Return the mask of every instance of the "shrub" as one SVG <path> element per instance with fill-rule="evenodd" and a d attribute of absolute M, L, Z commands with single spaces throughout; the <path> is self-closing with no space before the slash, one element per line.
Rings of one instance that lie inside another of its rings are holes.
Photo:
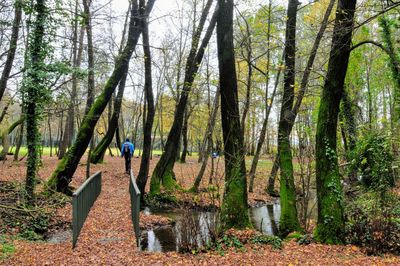
<path fill-rule="evenodd" d="M 370 192 L 362 195 L 346 206 L 346 214 L 347 218 L 346 227 L 346 239 L 348 243 L 354 244 L 363 247 L 368 255 L 377 255 L 388 252 L 396 254 L 400 254 L 400 201 L 398 197 L 389 193 L 385 193 L 382 198 L 382 193 Z"/>
<path fill-rule="evenodd" d="M 361 183 L 368 189 L 384 191 L 389 187 L 393 187 L 395 183 L 394 176 L 392 169 L 392 164 L 394 159 L 391 153 L 390 143 L 384 135 L 375 132 L 367 134 L 367 135 L 359 140 L 356 149 L 351 156 L 352 158 L 351 171 L 356 170 L 361 174 Z"/>
<path fill-rule="evenodd" d="M 251 240 L 250 239 L 251 243 L 260 244 L 265 244 L 270 245 L 275 249 L 281 249 L 282 247 L 282 239 L 276 236 L 262 235 L 256 235 L 258 236 L 254 236 Z"/>

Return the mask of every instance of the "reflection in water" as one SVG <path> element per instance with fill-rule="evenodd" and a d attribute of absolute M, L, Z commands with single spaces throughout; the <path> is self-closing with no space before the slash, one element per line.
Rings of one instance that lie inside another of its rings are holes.
<path fill-rule="evenodd" d="M 192 211 L 160 212 L 153 212 L 154 214 L 166 216 L 176 221 L 175 226 L 166 226 L 146 231 L 142 231 L 140 243 L 141 250 L 157 252 L 180 251 L 184 250 L 187 251 L 203 246 L 211 239 L 211 234 L 215 231 L 218 215 L 216 212 L 210 212 Z M 268 235 L 274 235 L 278 233 L 278 225 L 280 213 L 280 205 L 278 201 L 273 204 L 250 209 L 249 213 L 253 225 L 256 230 Z M 146 209 L 144 213 L 145 215 L 150 213 L 150 209 Z"/>
<path fill-rule="evenodd" d="M 262 233 L 269 235 L 276 235 L 278 232 L 278 225 L 280 213 L 280 205 L 278 201 L 273 204 L 255 208 L 251 208 L 249 211 L 252 224 L 254 228 Z"/>
<path fill-rule="evenodd" d="M 142 233 L 140 243 L 141 250 L 145 250 L 154 252 L 158 252 L 162 251 L 165 252 L 172 251 L 176 251 L 176 241 L 175 237 L 173 233 L 173 227 L 162 227 L 154 230 L 144 231 Z"/>
<path fill-rule="evenodd" d="M 168 217 L 177 222 L 172 226 L 162 227 L 147 231 L 142 231 L 140 247 L 143 250 L 159 252 L 178 251 L 189 251 L 205 245 L 209 241 L 217 225 L 218 213 L 214 212 L 196 211 L 192 210 L 188 211 L 183 210 L 171 212 L 150 211 L 147 207 L 144 212 L 146 216 L 151 213 Z M 249 215 L 254 228 L 264 234 L 271 235 L 278 235 L 279 222 L 281 210 L 279 200 L 271 204 L 249 209 Z M 312 190 L 307 201 L 307 213 L 311 218 L 315 219 L 317 215 L 316 198 L 316 193 Z M 304 203 L 300 199 L 298 204 Z M 298 210 L 302 208 L 299 204 Z"/>

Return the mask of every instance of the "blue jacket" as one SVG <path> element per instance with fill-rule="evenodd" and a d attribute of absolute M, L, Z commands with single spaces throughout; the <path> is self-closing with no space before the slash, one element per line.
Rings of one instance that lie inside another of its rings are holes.
<path fill-rule="evenodd" d="M 134 144 L 133 144 L 130 142 L 126 142 L 122 144 L 121 151 L 121 157 L 123 157 L 125 150 L 125 145 L 128 145 L 130 152 L 131 157 L 133 156 L 134 152 L 135 149 Z"/>

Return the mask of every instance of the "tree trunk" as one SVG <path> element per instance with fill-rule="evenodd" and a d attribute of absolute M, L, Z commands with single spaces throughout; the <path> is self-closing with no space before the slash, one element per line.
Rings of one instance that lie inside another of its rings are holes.
<path fill-rule="evenodd" d="M 270 112 L 271 111 L 275 96 L 279 81 L 281 71 L 279 67 L 277 75 L 273 92 L 271 97 L 271 101 L 269 104 L 268 97 L 269 82 L 270 78 L 269 76 L 270 72 L 270 42 L 271 18 L 272 4 L 270 0 L 268 8 L 268 16 L 267 39 L 267 69 L 264 75 L 266 79 L 265 86 L 266 86 L 265 99 L 266 109 L 265 116 L 257 145 L 257 147 L 253 158 L 249 175 L 250 182 L 249 187 L 249 192 L 253 192 L 254 180 L 257 166 L 263 145 L 265 140 Z"/>
<path fill-rule="evenodd" d="M 233 39 L 233 0 L 218 0 L 219 8 L 217 28 L 217 38 L 218 56 L 220 79 L 221 105 L 221 115 L 224 143 L 225 171 L 225 187 L 220 217 L 221 229 L 225 230 L 233 227 L 238 228 L 247 228 L 250 224 L 248 213 L 246 174 L 243 140 L 243 132 L 240 123 L 240 117 L 238 103 L 238 97 L 234 50 Z"/>
<path fill-rule="evenodd" d="M 129 65 L 122 77 L 119 83 L 118 90 L 116 97 L 114 95 L 114 104 L 112 107 L 112 101 L 109 102 L 108 109 L 108 120 L 109 122 L 107 132 L 106 134 L 100 142 L 95 148 L 91 150 L 90 161 L 91 163 L 95 164 L 103 162 L 104 156 L 107 149 L 108 148 L 111 156 L 113 156 L 110 146 L 113 138 L 117 131 L 118 127 L 119 118 L 122 104 L 126 81 L 128 74 L 129 69 Z M 125 36 L 128 23 L 129 19 L 129 13 L 131 8 L 138 9 L 136 2 L 130 2 L 126 16 L 121 42 L 121 46 L 120 53 L 125 42 Z M 120 149 L 121 145 L 120 139 L 118 145 L 118 149 Z"/>
<path fill-rule="evenodd" d="M 49 190 L 55 190 L 69 194 L 72 194 L 68 186 L 80 160 L 86 149 L 92 137 L 94 129 L 99 118 L 103 112 L 114 91 L 128 67 L 130 59 L 136 46 L 138 40 L 141 33 L 141 28 L 137 26 L 140 21 L 137 15 L 137 10 L 132 8 L 131 15 L 131 19 L 130 23 L 127 43 L 123 51 L 116 61 L 115 67 L 102 92 L 90 109 L 83 121 L 74 144 L 60 163 L 48 182 Z M 146 15 L 147 17 L 153 7 L 155 0 L 149 0 L 149 1 L 146 7 Z"/>
<path fill-rule="evenodd" d="M 34 191 L 36 182 L 36 178 L 39 162 L 39 153 L 40 137 L 38 120 L 41 115 L 44 92 L 46 89 L 44 86 L 42 72 L 45 71 L 45 60 L 47 54 L 45 40 L 44 41 L 46 22 L 49 15 L 49 11 L 45 4 L 45 0 L 37 0 L 32 7 L 36 15 L 31 36 L 29 36 L 30 40 L 28 48 L 27 64 L 25 64 L 29 70 L 28 70 L 23 82 L 24 91 L 26 95 L 22 98 L 25 100 L 24 109 L 26 112 L 26 126 L 27 130 L 26 135 L 28 151 L 27 166 L 25 189 L 28 204 L 32 204 L 34 197 Z"/>
<path fill-rule="evenodd" d="M 21 145 L 22 145 L 23 138 L 24 132 L 24 127 L 25 123 L 21 123 L 21 126 L 20 126 L 17 140 L 16 147 L 14 154 L 14 161 L 18 161 L 19 154 Z"/>
<path fill-rule="evenodd" d="M 295 75 L 296 41 L 296 30 L 297 10 L 298 0 L 289 0 L 287 12 L 286 37 L 285 46 L 285 59 L 284 86 L 278 131 L 278 147 L 280 171 L 280 196 L 281 212 L 279 226 L 280 235 L 285 236 L 291 232 L 299 230 L 300 226 L 297 215 L 296 199 L 296 195 L 293 170 L 292 155 L 290 140 L 290 132 L 291 130 L 289 118 L 293 107 L 294 99 Z"/>
<path fill-rule="evenodd" d="M 3 70 L 0 80 L 0 102 L 2 98 L 7 87 L 7 83 L 11 72 L 14 60 L 18 42 L 19 31 L 22 14 L 22 11 L 23 1 L 19 0 L 16 0 L 14 6 L 15 6 L 14 17 L 11 35 L 9 48 Z"/>
<path fill-rule="evenodd" d="M 48 114 L 48 119 L 47 119 L 49 131 L 49 139 L 50 153 L 50 157 L 54 156 L 53 155 L 53 144 L 52 133 L 50 121 L 51 121 L 51 116 L 52 115 Z"/>
<path fill-rule="evenodd" d="M 207 148 L 208 149 L 202 150 L 202 156 L 201 154 L 202 161 L 202 165 L 196 178 L 193 186 L 191 189 L 191 191 L 197 192 L 199 188 L 202 179 L 206 168 L 210 152 L 211 152 L 212 148 L 212 136 L 214 129 L 217 115 L 219 107 L 220 96 L 220 92 L 218 87 L 217 89 L 213 105 L 213 107 L 207 127 L 205 137 Z"/>
<path fill-rule="evenodd" d="M 118 124 L 119 116 L 121 108 L 125 85 L 128 73 L 128 68 L 123 75 L 119 84 L 118 93 L 114 105 L 114 109 L 113 109 L 107 132 L 103 138 L 94 149 L 91 153 L 90 162 L 94 164 L 103 162 L 104 157 L 105 153 L 111 142 L 115 134 Z"/>
<path fill-rule="evenodd" d="M 0 140 L 2 140 L 2 144 L 3 148 L 1 152 L 0 153 L 0 161 L 5 160 L 6 160 L 6 157 L 9 151 L 10 144 L 9 139 L 9 135 L 13 132 L 15 128 L 21 124 L 23 124 L 25 120 L 25 115 L 22 115 L 19 120 L 16 121 L 3 132 L 0 136 Z"/>
<path fill-rule="evenodd" d="M 168 190 L 174 190 L 177 186 L 173 170 L 174 163 L 177 156 L 178 148 L 181 136 L 183 118 L 186 107 L 189 94 L 196 74 L 200 66 L 204 53 L 216 24 L 218 10 L 215 11 L 199 48 L 197 49 L 201 34 L 213 0 L 209 0 L 203 11 L 199 24 L 193 37 L 191 50 L 187 60 L 184 83 L 178 105 L 175 111 L 173 124 L 169 133 L 167 141 L 165 145 L 165 150 L 155 168 L 152 175 L 150 187 L 150 195 L 160 194 L 161 184 Z"/>
<path fill-rule="evenodd" d="M 71 144 L 73 140 L 73 136 L 75 131 L 75 114 L 77 93 L 79 82 L 78 78 L 77 71 L 81 64 L 81 58 L 83 47 L 83 38 L 84 32 L 82 26 L 79 35 L 78 32 L 78 20 L 77 16 L 74 20 L 74 25 L 73 41 L 73 52 L 72 50 L 73 58 L 73 65 L 74 71 L 72 75 L 71 102 L 69 103 L 68 112 L 64 133 L 58 156 L 59 160 L 63 158 L 68 148 Z M 76 6 L 75 11 L 77 15 L 78 9 L 79 4 L 77 0 L 76 1 Z"/>
<path fill-rule="evenodd" d="M 241 119 L 241 123 L 243 134 L 245 133 L 246 129 L 246 120 L 247 116 L 250 106 L 251 94 L 252 82 L 253 68 L 251 63 L 253 58 L 252 53 L 252 40 L 251 36 L 252 36 L 249 25 L 246 19 L 247 18 L 243 18 L 244 21 L 246 26 L 246 39 L 245 43 L 246 47 L 246 57 L 248 73 L 247 72 L 246 89 L 246 94 L 244 106 L 242 115 Z"/>
<path fill-rule="evenodd" d="M 308 86 L 310 75 L 312 71 L 314 62 L 323 36 L 326 29 L 328 25 L 330 15 L 334 6 L 335 0 L 331 0 L 324 15 L 324 17 L 319 30 L 313 44 L 307 63 L 306 67 L 303 74 L 301 82 L 300 87 L 296 101 L 292 110 L 288 116 L 289 128 L 289 136 L 293 127 L 295 120 L 300 109 L 301 104 Z M 273 168 L 269 177 L 267 192 L 274 194 L 274 185 L 276 177 L 277 170 L 279 170 L 279 163 L 275 163 L 279 159 L 279 153 L 275 158 L 274 164 L 277 168 Z"/>
<path fill-rule="evenodd" d="M 144 65 L 145 63 L 145 83 L 144 88 L 146 92 L 147 110 L 146 121 L 144 127 L 143 147 L 143 151 L 141 159 L 140 169 L 138 175 L 138 186 L 141 193 L 141 197 L 143 198 L 148 177 L 152 143 L 152 129 L 154 120 L 155 112 L 154 99 L 152 87 L 152 74 L 151 57 L 151 53 L 149 41 L 148 24 L 148 20 L 144 20 L 142 25 L 143 29 L 142 35 L 143 37 Z M 141 7 L 145 6 L 144 5 L 144 1 L 142 0 L 140 1 Z"/>
<path fill-rule="evenodd" d="M 92 24 L 91 20 L 92 20 L 90 12 L 90 6 L 91 0 L 83 0 L 85 23 L 84 23 L 86 31 L 87 39 L 88 66 L 88 81 L 87 100 L 85 110 L 85 116 L 87 115 L 94 101 L 95 80 L 94 75 L 94 58 L 93 45 L 92 28 Z"/>
<path fill-rule="evenodd" d="M 315 236 L 318 240 L 324 243 L 342 243 L 344 235 L 344 224 L 343 199 L 340 174 L 339 175 L 337 152 L 336 148 L 337 142 L 337 123 L 340 103 L 343 93 L 345 80 L 349 59 L 353 27 L 356 0 L 339 0 L 337 8 L 328 68 L 319 109 L 316 137 L 316 175 L 318 206 L 318 218 Z"/>
<path fill-rule="evenodd" d="M 182 130 L 182 139 L 183 137 L 182 144 L 182 151 L 180 161 L 182 163 L 186 163 L 186 156 L 188 153 L 188 125 L 189 115 L 188 110 L 186 110 L 184 116 L 184 120 Z"/>

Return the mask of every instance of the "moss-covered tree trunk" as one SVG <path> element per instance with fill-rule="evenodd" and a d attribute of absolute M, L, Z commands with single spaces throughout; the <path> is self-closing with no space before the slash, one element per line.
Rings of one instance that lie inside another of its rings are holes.
<path fill-rule="evenodd" d="M 207 30 L 199 47 L 198 46 L 201 34 L 213 0 L 209 0 L 203 10 L 199 24 L 193 36 L 191 49 L 187 59 L 185 75 L 182 92 L 177 106 L 175 111 L 173 124 L 169 133 L 165 146 L 164 151 L 152 174 L 150 186 L 150 195 L 155 195 L 161 192 L 161 183 L 166 190 L 172 190 L 178 187 L 173 170 L 176 159 L 179 153 L 178 150 L 181 136 L 184 114 L 192 84 L 200 66 L 204 53 L 216 24 L 217 11 L 215 11 Z"/>
<path fill-rule="evenodd" d="M 148 20 L 144 20 L 142 25 L 143 29 L 142 35 L 143 41 L 144 60 L 145 68 L 145 83 L 144 87 L 145 91 L 147 106 L 147 113 L 145 121 L 144 129 L 143 144 L 143 151 L 141 159 L 140 169 L 138 175 L 138 186 L 141 193 L 142 198 L 145 193 L 145 189 L 148 177 L 151 152 L 152 144 L 152 129 L 154 120 L 155 112 L 154 99 L 152 87 L 152 77 L 151 56 L 150 43 L 149 39 L 148 26 Z M 141 0 L 140 5 L 142 8 L 143 2 L 145 1 Z"/>
<path fill-rule="evenodd" d="M 295 73 L 296 43 L 296 30 L 297 10 L 298 0 L 289 0 L 288 4 L 286 30 L 285 51 L 284 60 L 285 58 L 284 86 L 278 131 L 278 147 L 280 171 L 280 196 L 281 212 L 279 226 L 280 235 L 286 236 L 289 232 L 297 231 L 300 227 L 297 215 L 295 186 L 293 170 L 292 155 L 290 143 L 290 130 L 291 132 L 290 119 L 294 101 Z"/>
<path fill-rule="evenodd" d="M 323 36 L 329 23 L 329 18 L 333 9 L 336 0 L 330 0 L 319 29 L 319 30 L 315 39 L 308 58 L 306 66 L 304 70 L 297 97 L 291 113 L 288 117 L 290 129 L 289 131 L 291 132 L 293 127 L 303 99 L 308 86 L 310 76 L 312 72 L 315 59 Z M 274 186 L 277 173 L 279 169 L 279 153 L 275 158 L 274 162 L 273 167 L 270 174 L 267 189 L 268 193 L 273 196 L 275 195 Z"/>
<path fill-rule="evenodd" d="M 233 227 L 238 228 L 244 228 L 250 225 L 248 214 L 246 172 L 244 155 L 245 149 L 243 145 L 243 132 L 240 123 L 240 117 L 238 103 L 238 97 L 233 38 L 233 10 L 234 4 L 233 0 L 219 0 L 218 4 L 217 41 L 220 82 L 221 104 L 221 115 L 224 144 L 225 172 L 225 187 L 220 217 L 221 229 L 225 230 Z"/>
<path fill-rule="evenodd" d="M 118 86 L 118 92 L 114 104 L 111 118 L 109 124 L 107 132 L 100 142 L 98 144 L 91 153 L 90 160 L 91 163 L 95 164 L 103 162 L 104 155 L 112 140 L 115 134 L 116 130 L 118 126 L 119 116 L 121 109 L 122 102 L 126 81 L 128 73 L 128 69 L 127 68 L 121 79 Z"/>
<path fill-rule="evenodd" d="M 0 132 L 0 139 L 2 143 L 3 148 L 1 152 L 0 153 L 0 161 L 5 160 L 6 160 L 6 157 L 9 151 L 10 144 L 9 141 L 9 134 L 11 134 L 17 126 L 21 125 L 22 126 L 25 120 L 25 116 L 23 114 L 20 119 L 14 122 L 8 129 L 4 130 L 4 132 Z"/>
<path fill-rule="evenodd" d="M 127 69 L 132 55 L 141 33 L 140 20 L 138 16 L 138 10 L 132 8 L 130 20 L 127 44 L 117 59 L 114 69 L 103 90 L 94 103 L 85 117 L 79 130 L 76 140 L 69 150 L 66 155 L 61 161 L 52 175 L 47 184 L 50 191 L 56 190 L 64 193 L 71 194 L 71 192 L 68 186 L 81 158 L 86 150 L 93 134 L 94 129 L 99 118 L 111 98 L 114 91 Z M 148 16 L 154 6 L 155 0 L 149 0 L 146 6 L 146 16 Z"/>
<path fill-rule="evenodd" d="M 336 147 L 337 143 L 337 125 L 339 109 L 344 89 L 344 85 L 349 59 L 353 28 L 356 0 L 339 0 L 337 8 L 327 75 L 325 79 L 319 110 L 316 138 L 316 175 L 318 206 L 318 218 L 315 236 L 318 240 L 324 243 L 342 243 L 344 230 L 343 198 L 338 165 L 337 151 Z"/>
<path fill-rule="evenodd" d="M 45 74 L 46 69 L 45 62 L 48 46 L 45 37 L 45 31 L 48 21 L 49 11 L 44 0 L 36 0 L 32 7 L 35 17 L 33 24 L 33 30 L 31 34 L 28 38 L 30 39 L 28 47 L 26 62 L 25 61 L 26 73 L 23 80 L 24 104 L 24 109 L 26 112 L 27 143 L 28 151 L 26 179 L 25 187 L 27 200 L 30 205 L 33 201 L 36 178 L 39 162 L 39 148 L 40 142 L 39 121 L 43 108 L 44 96 L 46 95 Z"/>

